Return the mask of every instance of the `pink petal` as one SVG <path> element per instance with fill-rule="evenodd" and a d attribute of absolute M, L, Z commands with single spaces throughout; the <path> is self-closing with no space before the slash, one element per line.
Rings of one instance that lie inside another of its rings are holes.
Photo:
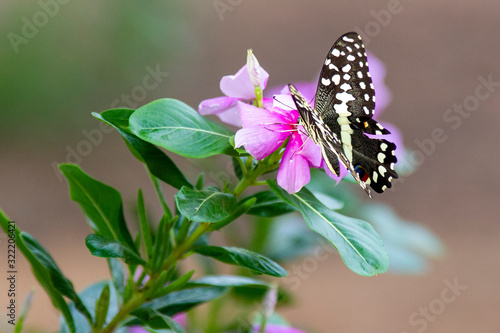
<path fill-rule="evenodd" d="M 280 108 L 286 110 L 296 110 L 296 106 L 294 101 L 291 95 L 284 94 L 280 94 L 278 95 L 274 95 L 273 99 L 274 99 L 273 107 L 278 108 Z"/>
<path fill-rule="evenodd" d="M 313 167 L 320 168 L 322 161 L 321 148 L 310 138 L 303 134 L 304 131 L 302 127 L 299 127 L 299 132 L 301 137 L 302 145 L 303 145 L 301 149 L 298 153 L 306 158 Z"/>
<path fill-rule="evenodd" d="M 268 97 L 279 95 L 284 95 L 289 94 L 288 86 L 286 85 L 279 85 L 277 86 L 273 86 L 267 89 L 264 94 L 267 98 Z"/>
<path fill-rule="evenodd" d="M 199 104 L 198 109 L 199 113 L 203 115 L 211 114 L 215 114 L 228 108 L 236 104 L 239 99 L 230 97 L 222 96 L 223 97 L 218 97 L 204 100 Z"/>
<path fill-rule="evenodd" d="M 234 126 L 241 126 L 241 124 L 238 110 L 237 105 L 238 98 L 227 97 L 223 96 L 224 97 L 219 97 L 205 100 L 200 103 L 198 110 L 201 115 L 215 114 L 224 122 Z"/>
<path fill-rule="evenodd" d="M 239 113 L 237 106 L 234 106 L 225 111 L 218 114 L 217 115 L 222 122 L 232 125 L 236 127 L 241 127 L 241 123 Z"/>
<path fill-rule="evenodd" d="M 238 147 L 244 146 L 246 151 L 258 160 L 260 160 L 266 157 L 278 149 L 290 134 L 286 132 L 271 130 L 261 126 L 256 126 L 252 127 L 245 127 L 237 131 L 235 137 L 235 146 Z"/>
<path fill-rule="evenodd" d="M 278 184 L 289 193 L 293 193 L 297 192 L 310 181 L 310 176 L 309 163 L 305 157 L 297 153 L 298 148 L 303 144 L 298 133 L 293 133 L 285 149 L 278 172 L 277 179 Z"/>
<path fill-rule="evenodd" d="M 314 100 L 316 92 L 318 79 L 311 81 L 303 81 L 296 83 L 292 83 L 297 89 L 306 99 L 308 101 L 312 103 Z M 285 86 L 274 86 L 267 89 L 264 96 L 288 95 L 290 95 L 289 90 L 287 85 Z"/>
<path fill-rule="evenodd" d="M 187 324 L 188 318 L 187 313 L 183 312 L 175 314 L 172 318 L 173 319 L 178 323 L 184 328 L 188 327 L 187 326 Z"/>
<path fill-rule="evenodd" d="M 237 103 L 240 113 L 241 122 L 243 127 L 251 127 L 255 126 L 266 127 L 270 128 L 279 125 L 287 125 L 289 129 L 294 129 L 294 124 L 296 124 L 298 113 L 296 116 L 293 112 L 277 109 L 267 109 L 259 108 L 249 104 L 239 102 Z"/>
<path fill-rule="evenodd" d="M 318 76 L 318 80 L 312 81 L 304 81 L 294 84 L 294 85 L 297 89 L 311 105 L 314 105 L 314 100 L 317 88 L 319 78 L 319 74 Z"/>
<path fill-rule="evenodd" d="M 252 83 L 247 69 L 247 65 L 244 65 L 235 75 L 231 75 L 225 76 L 221 79 L 220 84 L 220 89 L 226 96 L 244 99 L 249 99 L 251 100 L 256 98 L 255 93 L 255 88 Z M 260 70 L 261 82 L 261 89 L 265 89 L 269 75 L 261 66 Z"/>

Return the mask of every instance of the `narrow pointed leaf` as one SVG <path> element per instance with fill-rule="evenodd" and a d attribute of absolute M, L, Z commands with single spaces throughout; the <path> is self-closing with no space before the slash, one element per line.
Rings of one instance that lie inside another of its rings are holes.
<path fill-rule="evenodd" d="M 110 270 L 113 283 L 113 284 L 115 288 L 119 294 L 123 295 L 124 286 L 125 280 L 125 274 L 123 268 L 123 267 L 120 261 L 114 258 L 108 258 L 108 265 Z"/>
<path fill-rule="evenodd" d="M 109 308 L 110 298 L 110 288 L 108 283 L 102 290 L 101 294 L 97 301 L 95 307 L 96 307 L 95 314 L 95 324 L 94 326 L 98 329 L 102 328 L 105 322 L 107 314 Z"/>
<path fill-rule="evenodd" d="M 169 293 L 182 288 L 187 284 L 194 273 L 194 270 L 192 270 L 182 276 L 176 280 L 169 284 L 164 288 L 159 291 L 155 296 L 156 297 L 160 297 L 165 295 Z"/>
<path fill-rule="evenodd" d="M 238 180 L 241 180 L 243 177 L 243 171 L 242 166 L 240 163 L 239 157 L 232 157 L 233 169 Z"/>
<path fill-rule="evenodd" d="M 112 239 L 106 238 L 96 234 L 92 234 L 86 237 L 86 247 L 90 250 L 91 254 L 98 257 L 109 258 L 120 258 L 124 260 L 127 264 L 138 264 L 145 265 L 146 263 L 139 255 L 132 251 L 128 248 L 124 246 L 120 243 Z"/>
<path fill-rule="evenodd" d="M 16 243 L 16 248 L 20 250 L 28 261 L 29 262 L 34 275 L 49 297 L 54 307 L 60 311 L 68 328 L 68 332 L 76 332 L 75 322 L 69 307 L 64 298 L 54 284 L 49 271 L 39 259 L 35 256 L 27 245 L 26 245 L 21 237 L 21 231 L 15 227 L 15 224 L 9 224 L 10 221 L 0 208 L 0 224 L 5 233 L 11 238 L 15 239 Z"/>
<path fill-rule="evenodd" d="M 220 154 L 224 154 L 237 155 L 229 140 L 233 133 L 227 128 L 199 115 L 194 109 L 182 102 L 174 99 L 159 99 L 139 108 L 130 116 L 129 123 L 130 131 L 141 139 L 164 148 L 182 156 L 193 158 L 202 158 Z"/>
<path fill-rule="evenodd" d="M 301 213 L 309 227 L 309 228 L 323 236 L 337 248 L 345 264 L 355 273 L 366 276 L 370 276 L 385 272 L 388 267 L 388 256 L 382 241 L 371 225 L 364 221 L 344 216 L 329 209 L 317 199 L 305 188 L 295 194 L 290 194 L 277 185 L 276 181 L 268 181 L 269 186 L 278 196 L 298 209 Z"/>
<path fill-rule="evenodd" d="M 200 287 L 181 290 L 170 293 L 165 296 L 156 299 L 141 306 L 141 308 L 150 308 L 167 315 L 171 316 L 177 313 L 186 311 L 197 305 L 219 298 L 225 295 L 229 290 L 228 288 L 220 287 L 207 286 L 205 287 Z"/>
<path fill-rule="evenodd" d="M 101 296 L 105 287 L 108 286 L 110 292 L 109 297 L 109 304 L 107 314 L 104 322 L 108 324 L 117 313 L 119 308 L 116 292 L 112 285 L 108 280 L 103 282 L 99 282 L 92 285 L 83 290 L 79 295 L 82 301 L 92 314 L 97 312 L 96 307 L 98 300 Z M 82 315 L 76 311 L 73 301 L 69 305 L 70 311 L 75 319 L 76 329 L 76 333 L 86 333 L 93 332 L 92 328 Z M 68 327 L 64 322 L 60 322 L 59 333 L 68 333 Z M 128 329 L 127 327 L 119 327 L 112 332 L 117 333 L 127 333 Z"/>
<path fill-rule="evenodd" d="M 204 246 L 195 249 L 194 251 L 199 254 L 210 257 L 222 262 L 247 268 L 257 273 L 278 277 L 283 277 L 287 275 L 287 271 L 277 263 L 257 253 L 245 249 L 233 247 Z"/>
<path fill-rule="evenodd" d="M 170 329 L 176 333 L 184 333 L 185 331 L 181 325 L 174 320 L 174 319 L 155 310 L 150 308 L 141 308 L 133 311 L 132 313 L 134 316 L 141 320 L 142 323 L 153 329 Z"/>
<path fill-rule="evenodd" d="M 195 185 L 195 189 L 200 190 L 202 190 L 204 185 L 203 186 L 204 182 L 204 174 L 202 171 L 199 176 L 197 181 Z"/>
<path fill-rule="evenodd" d="M 144 200 L 142 190 L 139 189 L 138 194 L 137 206 L 139 218 L 140 228 L 142 239 L 143 239 L 146 253 L 146 258 L 151 259 L 153 254 L 151 233 L 146 213 Z"/>
<path fill-rule="evenodd" d="M 52 283 L 59 292 L 73 301 L 77 310 L 81 313 L 92 323 L 92 316 L 75 291 L 72 283 L 62 272 L 50 254 L 29 234 L 21 232 L 20 237 L 30 252 L 45 268 L 48 272 Z"/>
<path fill-rule="evenodd" d="M 169 235 L 170 229 L 175 222 L 174 221 L 170 221 L 166 215 L 163 215 L 158 226 L 156 233 L 156 237 L 153 245 L 152 268 L 154 272 L 159 268 L 171 246 L 169 239 Z M 174 220 L 178 220 L 178 217 L 175 217 Z"/>
<path fill-rule="evenodd" d="M 189 282 L 189 285 L 206 285 L 226 287 L 239 287 L 250 286 L 270 288 L 269 284 L 263 281 L 243 276 L 227 275 L 209 275 L 193 281 Z"/>
<path fill-rule="evenodd" d="M 125 222 L 122 199 L 120 193 L 113 188 L 103 183 L 92 178 L 83 172 L 79 166 L 70 164 L 60 164 L 59 168 L 68 181 L 71 199 L 77 202 L 91 222 L 91 226 L 96 232 L 96 233 L 105 237 L 117 240 L 131 249 L 135 249 L 131 236 Z"/>
<path fill-rule="evenodd" d="M 125 109 L 115 109 L 101 112 L 101 114 L 93 113 L 93 116 L 116 129 L 120 134 L 131 152 L 137 159 L 145 164 L 151 173 L 153 175 L 164 182 L 180 190 L 181 186 L 193 187 L 191 183 L 186 179 L 184 175 L 171 159 L 161 150 L 152 144 L 141 139 L 134 134 L 129 129 L 129 119 L 135 110 Z"/>

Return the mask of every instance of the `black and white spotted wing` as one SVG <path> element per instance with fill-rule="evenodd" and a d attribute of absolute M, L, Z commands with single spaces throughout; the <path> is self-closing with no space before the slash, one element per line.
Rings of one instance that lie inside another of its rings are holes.
<path fill-rule="evenodd" d="M 353 31 L 340 37 L 334 44 L 328 54 L 323 65 L 318 84 L 315 101 L 315 109 L 309 110 L 302 108 L 301 116 L 304 123 L 309 122 L 309 129 L 305 127 L 312 139 L 321 146 L 330 139 L 315 138 L 309 130 L 318 127 L 318 118 L 322 126 L 326 126 L 340 143 L 333 146 L 340 160 L 353 175 L 364 189 L 367 184 L 377 192 L 381 193 L 391 186 L 392 180 L 399 177 L 393 167 L 397 160 L 395 156 L 395 145 L 387 140 L 371 138 L 364 134 L 389 134 L 390 132 L 372 118 L 374 113 L 375 103 L 375 94 L 369 71 L 365 50 L 360 36 Z M 338 169 L 338 160 L 324 154 L 324 158 L 332 172 Z M 298 109 L 297 100 L 297 95 L 292 94 Z M 302 113 L 311 113 L 315 116 L 303 116 Z"/>
<path fill-rule="evenodd" d="M 342 143 L 338 138 L 337 134 L 333 133 L 328 126 L 324 123 L 322 118 L 317 112 L 297 90 L 293 85 L 289 84 L 289 90 L 293 98 L 300 116 L 299 121 L 304 128 L 310 138 L 321 147 L 322 156 L 330 171 L 336 175 L 340 175 L 339 160 L 348 169 L 361 186 L 371 198 L 371 192 L 364 182 L 363 182 L 352 164 L 343 152 Z"/>

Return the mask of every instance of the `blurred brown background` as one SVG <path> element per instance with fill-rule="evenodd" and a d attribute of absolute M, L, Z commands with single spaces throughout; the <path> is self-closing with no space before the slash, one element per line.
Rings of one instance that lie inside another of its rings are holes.
<path fill-rule="evenodd" d="M 100 125 L 89 113 L 128 104 L 123 94 L 130 95 L 129 106 L 136 107 L 161 97 L 175 97 L 195 107 L 201 100 L 221 95 L 218 86 L 221 76 L 234 73 L 245 63 L 247 47 L 253 49 L 263 67 L 270 73 L 269 86 L 315 78 L 327 51 L 339 35 L 355 29 L 369 37 L 364 44 L 387 65 L 386 83 L 394 98 L 382 117 L 402 130 L 406 146 L 419 152 L 416 173 L 395 184 L 395 190 L 373 199 L 391 204 L 402 217 L 422 223 L 435 232 L 447 245 L 447 256 L 433 264 L 429 273 L 421 276 L 383 275 L 371 278 L 357 276 L 346 268 L 336 254 L 320 264 L 298 287 L 296 305 L 279 311 L 297 326 L 312 332 L 499 332 L 500 289 L 499 216 L 500 179 L 495 172 L 499 169 L 500 82 L 499 57 L 500 45 L 500 3 L 496 1 L 412 1 L 408 0 L 356 1 L 289 1 L 239 0 L 149 2 L 121 1 L 5 1 L 0 2 L 0 150 L 0 206 L 20 227 L 34 236 L 52 253 L 66 275 L 73 279 L 78 290 L 108 275 L 103 260 L 90 257 L 83 241 L 89 230 L 76 204 L 69 200 L 66 183 L 55 173 L 54 164 L 65 162 L 72 149 L 86 152 L 76 160 L 86 172 L 123 192 L 125 204 L 133 204 L 138 187 L 143 187 L 148 198 L 155 200 L 143 167 L 132 157 L 117 134 L 101 132 L 90 146 L 83 143 Z M 33 285 L 38 290 L 27 325 L 53 331 L 57 328 L 57 315 L 19 253 L 18 303 Z M 430 141 L 435 128 L 443 129 L 433 151 L 426 154 L 415 142 Z M 162 71 L 155 87 L 146 89 L 143 79 L 153 70 Z M 195 163 L 184 166 L 192 178 L 198 169 Z M 480 89 L 481 80 L 490 78 L 495 84 Z M 462 114 L 446 110 L 465 103 Z M 454 281 L 466 289 L 450 290 Z M 0 330 L 9 330 L 2 315 Z M 6 297 L 3 277 L 0 300 Z M 3 236 L 1 254 L 7 253 Z M 30 30 L 26 22 L 40 25 Z"/>

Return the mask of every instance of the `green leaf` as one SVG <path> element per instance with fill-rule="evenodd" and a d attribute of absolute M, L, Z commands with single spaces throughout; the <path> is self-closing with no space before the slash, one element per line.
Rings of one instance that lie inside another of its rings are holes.
<path fill-rule="evenodd" d="M 247 200 L 252 198 L 256 198 L 256 203 L 248 212 L 248 214 L 263 217 L 274 217 L 285 214 L 291 212 L 296 211 L 295 207 L 285 202 L 280 198 L 273 192 L 269 191 L 261 191 L 250 196 L 244 199 Z"/>
<path fill-rule="evenodd" d="M 243 178 L 243 168 L 242 163 L 243 163 L 240 157 L 232 157 L 233 169 L 237 178 L 240 180 Z"/>
<path fill-rule="evenodd" d="M 257 253 L 249 251 L 245 249 L 233 247 L 204 246 L 195 249 L 194 251 L 199 254 L 210 257 L 222 262 L 247 268 L 257 273 L 259 273 L 277 277 L 283 277 L 287 275 L 287 271 L 275 262 Z"/>
<path fill-rule="evenodd" d="M 86 237 L 86 247 L 90 250 L 91 254 L 98 257 L 109 258 L 120 258 L 124 260 L 127 264 L 138 264 L 145 265 L 146 263 L 140 256 L 128 248 L 124 246 L 120 243 L 112 239 L 107 238 L 96 234 L 92 234 Z"/>
<path fill-rule="evenodd" d="M 240 287 L 249 286 L 269 288 L 270 286 L 269 284 L 263 281 L 247 277 L 242 276 L 224 275 L 214 275 L 210 276 L 206 276 L 194 281 L 189 282 L 189 285 L 207 285 L 225 287 Z"/>
<path fill-rule="evenodd" d="M 228 288 L 207 286 L 208 287 L 200 287 L 182 290 L 173 292 L 144 304 L 139 308 L 148 308 L 153 309 L 163 314 L 170 316 L 180 312 L 184 312 L 198 305 L 224 296 L 229 290 Z"/>
<path fill-rule="evenodd" d="M 184 333 L 185 331 L 182 326 L 178 323 L 172 318 L 166 315 L 162 314 L 155 310 L 150 308 L 140 308 L 131 312 L 137 318 L 144 324 L 151 328 L 156 329 L 171 329 L 177 333 Z"/>
<path fill-rule="evenodd" d="M 140 227 L 141 234 L 144 242 L 146 254 L 146 258 L 150 260 L 153 254 L 151 233 L 146 213 L 143 195 L 141 189 L 139 189 L 137 203 Z"/>
<path fill-rule="evenodd" d="M 170 231 L 172 227 L 178 221 L 178 215 L 171 220 L 169 220 L 167 216 L 163 215 L 158 226 L 156 233 L 156 237 L 153 246 L 153 250 L 152 263 L 151 267 L 153 272 L 154 272 L 161 267 L 163 260 L 165 260 L 171 249 L 172 245 L 170 242 Z"/>
<path fill-rule="evenodd" d="M 194 273 L 194 270 L 192 270 L 182 276 L 176 280 L 169 284 L 164 288 L 159 290 L 160 291 L 153 296 L 155 297 L 160 297 L 165 295 L 173 291 L 181 289 L 185 285 L 187 284 Z"/>
<path fill-rule="evenodd" d="M 344 216 L 329 209 L 318 200 L 305 188 L 296 193 L 290 194 L 277 185 L 276 181 L 272 180 L 267 182 L 270 187 L 276 194 L 299 210 L 310 228 L 324 237 L 336 247 L 340 254 L 346 266 L 356 273 L 365 276 L 372 276 L 376 274 L 385 272 L 388 267 L 388 256 L 382 241 L 371 225 L 364 221 Z"/>
<path fill-rule="evenodd" d="M 114 258 L 109 258 L 107 259 L 113 283 L 114 286 L 118 293 L 122 295 L 124 290 L 125 277 L 125 273 L 124 272 L 123 267 L 120 261 Z"/>
<path fill-rule="evenodd" d="M 179 155 L 192 158 L 203 158 L 219 154 L 238 155 L 230 144 L 229 140 L 233 133 L 227 128 L 199 115 L 194 109 L 182 102 L 174 99 L 159 99 L 139 108 L 130 116 L 129 123 L 129 127 L 131 132 L 143 140 L 162 147 Z"/>
<path fill-rule="evenodd" d="M 105 321 L 108 324 L 117 313 L 119 308 L 116 292 L 111 283 L 107 281 L 102 281 L 94 284 L 88 287 L 79 294 L 82 301 L 91 313 L 96 313 L 96 305 L 106 286 L 108 286 L 110 291 L 108 311 Z M 72 314 L 75 319 L 76 329 L 76 333 L 87 333 L 92 332 L 92 328 L 82 315 L 76 311 L 74 304 L 70 303 L 69 307 Z M 68 333 L 68 326 L 61 320 L 59 333 Z M 126 327 L 121 327 L 114 330 L 113 333 L 126 333 L 130 329 Z"/>
<path fill-rule="evenodd" d="M 235 208 L 235 199 L 232 194 L 220 192 L 217 188 L 209 187 L 201 191 L 184 187 L 175 195 L 175 201 L 180 212 L 189 219 L 196 222 L 218 222 L 229 216 Z"/>
<path fill-rule="evenodd" d="M 191 183 L 186 179 L 184 175 L 170 158 L 161 150 L 152 144 L 139 138 L 129 130 L 129 119 L 135 110 L 125 109 L 114 109 L 100 113 L 92 113 L 93 116 L 116 129 L 120 134 L 124 140 L 132 154 L 140 161 L 145 163 L 151 174 L 159 179 L 179 190 L 182 186 L 193 187 Z"/>
<path fill-rule="evenodd" d="M 44 267 L 49 272 L 50 279 L 56 290 L 73 301 L 77 310 L 83 314 L 91 323 L 93 319 L 89 311 L 82 302 L 75 291 L 72 282 L 66 278 L 55 262 L 51 255 L 29 234 L 21 232 L 20 237 L 22 241 L 33 255 Z"/>
<path fill-rule="evenodd" d="M 109 306 L 110 300 L 110 291 L 109 284 L 107 284 L 102 290 L 100 296 L 96 302 L 95 309 L 96 307 L 95 314 L 95 323 L 94 327 L 98 329 L 102 328 L 105 322 Z"/>
<path fill-rule="evenodd" d="M 135 249 L 133 241 L 125 222 L 121 195 L 117 190 L 94 179 L 89 176 L 82 171 L 79 166 L 70 164 L 60 164 L 59 168 L 68 181 L 71 199 L 77 202 L 90 220 L 91 227 L 101 236 L 117 240 L 131 249 Z"/>
<path fill-rule="evenodd" d="M 200 190 L 202 190 L 204 182 L 204 174 L 202 171 L 199 176 L 197 181 L 195 185 L 195 189 Z"/>
<path fill-rule="evenodd" d="M 56 288 L 53 283 L 49 272 L 42 262 L 41 263 L 24 243 L 21 237 L 21 233 L 14 223 L 8 223 L 12 221 L 0 210 L 0 224 L 5 233 L 7 234 L 10 239 L 14 239 L 16 243 L 16 248 L 20 250 L 29 262 L 32 270 L 37 280 L 46 292 L 51 300 L 54 307 L 60 311 L 67 324 L 69 332 L 76 332 L 76 328 L 74 320 L 70 310 L 65 300 Z"/>
<path fill-rule="evenodd" d="M 224 227 L 238 218 L 252 208 L 256 201 L 256 198 L 251 198 L 248 200 L 246 200 L 239 204 L 229 216 L 218 222 L 212 224 L 210 230 L 211 231 L 218 230 Z"/>

